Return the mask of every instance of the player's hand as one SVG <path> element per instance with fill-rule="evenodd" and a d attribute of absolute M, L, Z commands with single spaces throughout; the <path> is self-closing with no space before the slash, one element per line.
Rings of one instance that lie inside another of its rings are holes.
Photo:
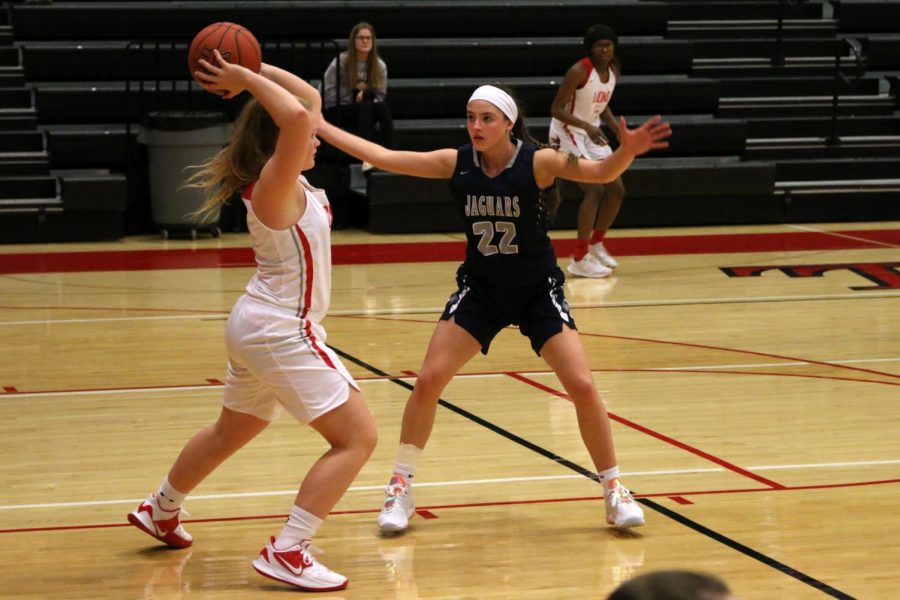
<path fill-rule="evenodd" d="M 199 64 L 206 70 L 197 70 L 194 74 L 205 90 L 229 100 L 247 89 L 247 74 L 253 73 L 244 67 L 226 62 L 217 49 L 213 51 L 213 63 L 200 58 Z"/>
<path fill-rule="evenodd" d="M 656 115 L 648 120 L 639 127 L 634 129 L 628 129 L 624 117 L 620 117 L 619 124 L 619 133 L 620 147 L 632 153 L 636 156 L 643 154 L 651 150 L 667 148 L 669 144 L 666 140 L 671 136 L 672 132 L 670 124 L 662 120 L 661 115 Z"/>
<path fill-rule="evenodd" d="M 600 127 L 591 125 L 589 125 L 585 130 L 591 140 L 595 143 L 601 145 L 608 145 L 608 140 Z"/>

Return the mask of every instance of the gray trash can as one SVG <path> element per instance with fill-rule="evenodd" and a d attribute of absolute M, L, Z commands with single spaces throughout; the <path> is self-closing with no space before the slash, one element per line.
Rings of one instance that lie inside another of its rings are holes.
<path fill-rule="evenodd" d="M 162 237 L 167 239 L 172 231 L 188 232 L 192 239 L 196 239 L 198 230 L 210 230 L 215 238 L 221 233 L 218 227 L 219 215 L 215 214 L 206 221 L 200 222 L 190 215 L 201 207 L 205 197 L 201 189 L 183 187 L 187 179 L 193 172 L 185 167 L 201 164 L 217 153 L 227 141 L 228 126 L 225 114 L 220 112 L 152 112 L 147 114 L 138 135 L 138 142 L 148 146 L 148 173 L 149 177 L 152 221 L 160 228 Z"/>

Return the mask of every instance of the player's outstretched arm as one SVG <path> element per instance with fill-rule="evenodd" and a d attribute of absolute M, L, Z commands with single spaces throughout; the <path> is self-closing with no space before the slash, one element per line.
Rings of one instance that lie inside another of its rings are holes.
<path fill-rule="evenodd" d="M 402 174 L 425 178 L 447 179 L 451 177 L 455 167 L 457 153 L 455 149 L 444 149 L 427 152 L 395 151 L 350 133 L 323 120 L 318 131 L 320 137 L 341 150 L 382 170 Z"/>
<path fill-rule="evenodd" d="M 660 149 L 668 147 L 667 139 L 671 136 L 671 126 L 657 115 L 635 129 L 628 129 L 624 118 L 619 118 L 619 132 L 620 146 L 613 154 L 601 161 L 594 161 L 582 159 L 573 160 L 570 155 L 547 148 L 540 150 L 535 157 L 535 178 L 540 187 L 547 187 L 557 178 L 586 183 L 607 183 L 615 180 L 630 166 L 635 157 L 654 149 Z"/>

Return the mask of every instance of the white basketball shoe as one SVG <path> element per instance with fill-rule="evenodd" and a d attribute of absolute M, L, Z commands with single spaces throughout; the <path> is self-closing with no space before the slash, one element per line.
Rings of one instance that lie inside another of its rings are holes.
<path fill-rule="evenodd" d="M 605 490 L 606 522 L 617 529 L 625 529 L 645 525 L 645 519 L 643 511 L 639 504 L 635 501 L 629 490 L 620 484 L 618 479 L 611 479 L 608 483 Z"/>
<path fill-rule="evenodd" d="M 600 243 L 589 245 L 589 254 L 594 256 L 600 263 L 610 269 L 614 269 L 618 267 L 618 261 L 610 255 L 602 242 L 598 242 Z"/>
<path fill-rule="evenodd" d="M 415 508 L 412 494 L 411 487 L 402 476 L 394 473 L 385 492 L 385 500 L 378 518 L 379 530 L 384 533 L 399 533 L 407 529 L 409 520 L 415 512 Z"/>
<path fill-rule="evenodd" d="M 593 255 L 589 251 L 580 261 L 572 257 L 567 267 L 568 272 L 577 276 L 589 278 L 605 278 L 612 274 L 613 270 L 603 264 Z"/>

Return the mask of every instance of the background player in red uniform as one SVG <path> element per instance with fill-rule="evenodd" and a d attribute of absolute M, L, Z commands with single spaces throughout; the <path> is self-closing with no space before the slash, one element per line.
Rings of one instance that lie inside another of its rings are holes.
<path fill-rule="evenodd" d="M 602 120 L 614 135 L 619 136 L 618 123 L 609 106 L 612 96 L 620 75 L 619 65 L 615 55 L 617 36 L 610 27 L 599 24 L 589 28 L 585 34 L 583 44 L 587 56 L 571 66 L 559 88 L 551 108 L 550 144 L 572 155 L 593 160 L 602 160 L 613 153 L 600 124 Z M 603 240 L 619 212 L 625 193 L 621 177 L 612 181 L 601 184 L 580 182 L 584 195 L 578 211 L 577 224 L 578 229 L 576 249 L 567 270 L 576 276 L 598 278 L 609 276 L 619 264 L 606 250 Z"/>

